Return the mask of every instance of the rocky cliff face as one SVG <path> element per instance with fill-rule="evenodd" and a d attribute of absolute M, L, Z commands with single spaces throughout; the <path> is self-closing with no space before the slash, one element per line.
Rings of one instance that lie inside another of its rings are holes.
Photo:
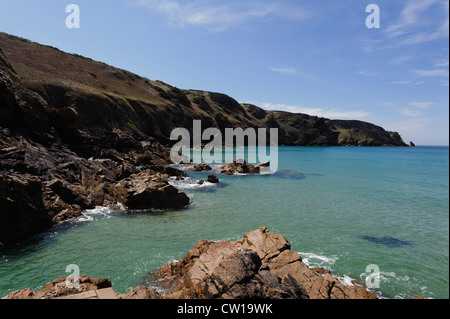
<path fill-rule="evenodd" d="M 26 87 L 22 79 L 8 61 L 0 50 L 0 243 L 16 242 L 39 233 L 55 224 L 81 216 L 83 210 L 100 206 L 117 206 L 117 202 L 126 205 L 129 209 L 174 208 L 181 208 L 189 204 L 190 200 L 185 194 L 172 187 L 162 175 L 164 168 L 160 166 L 169 164 L 168 151 L 151 137 L 130 128 L 104 130 L 93 134 L 78 129 L 76 125 L 79 115 L 77 110 L 68 106 L 54 108 L 38 93 Z M 174 169 L 163 176 L 183 173 Z"/>
<path fill-rule="evenodd" d="M 358 121 L 334 121 L 302 114 L 293 114 L 285 112 L 266 111 L 254 105 L 242 104 L 224 94 L 194 90 L 181 90 L 159 81 L 152 81 L 126 71 L 76 55 L 67 54 L 56 49 L 0 33 L 0 47 L 24 84 L 33 94 L 38 93 L 53 111 L 53 118 L 63 119 L 64 124 L 59 127 L 60 131 L 68 130 L 67 124 L 91 135 L 97 135 L 116 129 L 125 130 L 129 129 L 138 134 L 144 134 L 152 137 L 165 145 L 169 145 L 170 132 L 177 127 L 182 127 L 192 130 L 193 120 L 202 120 L 203 128 L 214 127 L 219 128 L 223 132 L 225 128 L 279 128 L 279 145 L 307 145 L 334 146 L 343 145 L 366 146 L 407 146 L 398 134 L 392 133 L 372 124 Z M 77 138 L 68 132 L 64 133 L 66 139 Z"/>

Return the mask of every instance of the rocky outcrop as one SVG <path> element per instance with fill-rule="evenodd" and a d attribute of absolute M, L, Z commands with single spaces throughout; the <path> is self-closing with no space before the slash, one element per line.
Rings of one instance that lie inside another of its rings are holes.
<path fill-rule="evenodd" d="M 133 175 L 122 181 L 117 184 L 116 187 L 123 195 L 123 203 L 130 209 L 143 209 L 154 208 L 158 209 L 181 208 L 189 204 L 190 201 L 188 196 L 171 185 L 165 180 L 158 176 L 153 175 L 150 171 L 144 171 L 138 174 Z"/>
<path fill-rule="evenodd" d="M 137 300 L 156 299 L 161 299 L 161 295 L 153 288 L 151 288 L 143 286 L 138 286 L 128 293 L 119 296 L 119 299 L 128 300 Z"/>
<path fill-rule="evenodd" d="M 211 183 L 215 184 L 219 183 L 219 178 L 215 175 L 209 175 L 207 179 L 208 182 Z"/>
<path fill-rule="evenodd" d="M 28 89 L 0 49 L 0 243 L 6 244 L 18 242 L 46 230 L 53 225 L 67 221 L 81 216 L 83 210 L 103 206 L 124 207 L 116 204 L 128 204 L 130 209 L 179 208 L 189 204 L 189 198 L 167 183 L 166 179 L 171 176 L 182 178 L 188 175 L 172 167 L 164 167 L 170 163 L 170 152 L 157 141 L 130 125 L 121 130 L 117 128 L 96 130 L 88 132 L 80 130 L 77 126 L 84 115 L 73 107 L 55 103 L 55 96 L 49 96 L 50 91 L 45 94 L 47 100 L 33 90 Z"/>
<path fill-rule="evenodd" d="M 201 239 L 190 252 L 178 262 L 167 264 L 156 271 L 156 275 L 169 293 L 163 298 L 174 299 L 212 299 L 216 298 L 231 299 L 265 298 L 274 299 L 377 299 L 376 295 L 359 286 L 347 286 L 342 283 L 328 271 L 320 269 L 312 269 L 302 262 L 301 256 L 290 249 L 291 245 L 284 236 L 272 233 L 264 227 L 246 234 L 243 239 L 233 242 L 224 241 L 216 242 Z"/>
<path fill-rule="evenodd" d="M 79 283 L 78 288 L 71 288 L 67 286 L 66 281 L 66 277 L 61 277 L 54 280 L 44 285 L 42 289 L 38 291 L 33 291 L 28 288 L 18 291 L 11 292 L 10 294 L 2 298 L 7 299 L 53 299 L 66 296 L 73 295 L 89 291 L 111 287 L 111 283 L 108 279 L 104 278 L 103 279 L 91 278 L 85 275 L 79 276 Z"/>
<path fill-rule="evenodd" d="M 247 164 L 245 160 L 241 160 L 237 159 L 239 160 L 235 160 L 231 163 L 222 166 L 221 169 L 221 173 L 227 175 L 233 175 L 237 173 L 242 174 L 259 174 L 260 172 L 260 167 L 257 167 L 251 164 Z"/>
<path fill-rule="evenodd" d="M 206 164 L 197 164 L 199 165 L 195 165 L 187 167 L 186 170 L 191 171 L 199 172 L 202 171 L 210 171 L 212 170 L 211 166 L 210 166 Z"/>

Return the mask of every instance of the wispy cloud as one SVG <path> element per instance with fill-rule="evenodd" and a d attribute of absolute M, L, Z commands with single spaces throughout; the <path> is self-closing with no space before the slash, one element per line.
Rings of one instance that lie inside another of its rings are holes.
<path fill-rule="evenodd" d="M 406 108 L 402 108 L 400 111 L 402 114 L 411 117 L 418 117 L 424 114 L 424 111 L 436 105 L 436 103 L 432 102 L 426 102 L 414 101 L 416 102 L 412 102 L 408 103 L 408 107 Z"/>
<path fill-rule="evenodd" d="M 380 73 L 376 72 L 372 72 L 362 71 L 358 71 L 357 74 L 369 77 L 377 76 Z"/>
<path fill-rule="evenodd" d="M 384 30 L 388 37 L 395 40 L 397 45 L 412 45 L 427 42 L 441 38 L 448 37 L 449 33 L 448 0 L 408 0 L 399 17 L 397 22 Z M 440 18 L 435 15 L 432 19 L 427 14 L 431 9 L 445 12 Z M 440 19 L 444 19 L 443 20 L 439 22 Z"/>
<path fill-rule="evenodd" d="M 431 107 L 435 105 L 437 103 L 431 102 L 411 102 L 408 104 L 414 107 L 422 109 L 426 109 Z"/>
<path fill-rule="evenodd" d="M 403 0 L 404 5 L 397 17 L 391 17 L 384 28 L 381 38 L 375 40 L 373 39 L 367 40 L 362 47 L 362 51 L 369 54 L 379 50 L 394 49 L 413 45 L 417 45 L 437 40 L 441 40 L 449 37 L 449 0 Z M 400 63 L 406 61 L 400 56 L 396 62 L 394 59 L 393 63 Z"/>
<path fill-rule="evenodd" d="M 187 2 L 183 2 L 179 0 L 136 0 L 132 3 L 145 6 L 156 12 L 166 15 L 171 26 L 182 28 L 189 25 L 200 27 L 210 30 L 220 32 L 236 26 L 242 25 L 250 21 L 255 21 L 279 17 L 294 20 L 303 20 L 309 16 L 300 8 L 296 6 L 289 5 L 285 2 L 265 2 L 255 1 L 249 2 L 229 1 L 207 0 L 195 0 Z"/>
<path fill-rule="evenodd" d="M 389 84 L 398 85 L 420 85 L 425 83 L 427 82 L 421 81 L 414 81 L 409 80 L 405 81 L 399 81 L 389 82 Z"/>
<path fill-rule="evenodd" d="M 432 70 L 415 70 L 413 71 L 417 74 L 416 75 L 424 77 L 449 77 L 449 70 L 447 69 L 434 69 Z"/>
<path fill-rule="evenodd" d="M 365 111 L 360 110 L 352 111 L 343 111 L 334 109 L 314 108 L 309 108 L 298 105 L 275 104 L 271 103 L 260 103 L 261 107 L 266 110 L 283 111 L 294 113 L 300 113 L 315 116 L 333 119 L 356 119 L 360 120 L 365 118 L 371 115 Z"/>
<path fill-rule="evenodd" d="M 271 71 L 277 73 L 290 75 L 297 74 L 298 72 L 296 69 L 292 68 L 279 68 L 274 67 L 270 68 Z"/>

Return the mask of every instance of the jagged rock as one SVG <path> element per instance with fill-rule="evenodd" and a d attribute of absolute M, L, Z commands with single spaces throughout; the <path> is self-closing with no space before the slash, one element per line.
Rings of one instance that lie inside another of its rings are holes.
<path fill-rule="evenodd" d="M 185 170 L 198 172 L 203 171 L 210 171 L 212 170 L 211 166 L 210 166 L 206 164 L 197 164 L 199 165 L 190 166 L 186 168 L 187 169 Z"/>
<path fill-rule="evenodd" d="M 166 180 L 154 175 L 149 171 L 144 171 L 140 173 L 132 175 L 126 179 L 120 182 L 115 186 L 124 193 L 122 203 L 130 209 L 146 209 L 155 208 L 159 209 L 182 208 L 189 204 L 190 200 L 188 196 L 171 185 Z"/>
<path fill-rule="evenodd" d="M 33 235 L 38 231 L 43 231 L 52 225 L 51 217 L 47 213 L 42 198 L 42 185 L 37 178 L 27 175 L 19 175 L 0 174 L 0 242 L 7 243 L 23 239 L 24 237 Z"/>
<path fill-rule="evenodd" d="M 38 291 L 31 291 L 29 288 L 18 291 L 12 292 L 5 297 L 5 299 L 50 299 L 77 294 L 93 290 L 107 288 L 111 288 L 111 283 L 108 279 L 104 278 L 100 279 L 95 278 L 91 278 L 85 275 L 81 275 L 79 279 L 80 279 L 78 288 L 68 288 L 66 284 L 66 277 L 60 277 L 44 285 L 42 289 Z"/>
<path fill-rule="evenodd" d="M 121 299 L 136 299 L 140 300 L 153 299 L 161 299 L 161 295 L 153 288 L 149 288 L 144 286 L 138 286 L 128 293 L 123 295 L 118 296 Z"/>
<path fill-rule="evenodd" d="M 221 169 L 221 173 L 227 175 L 233 175 L 237 173 L 244 174 L 259 174 L 260 172 L 260 168 L 255 166 L 251 164 L 247 164 L 245 161 L 241 160 L 236 160 L 231 163 L 222 166 Z"/>
<path fill-rule="evenodd" d="M 284 236 L 272 233 L 264 227 L 258 230 L 245 234 L 244 238 L 234 242 L 223 241 L 215 242 L 204 240 L 199 241 L 187 255 L 179 261 L 171 264 L 167 264 L 156 271 L 156 275 L 170 293 L 163 298 L 172 299 L 211 299 L 218 298 L 229 299 L 266 298 L 273 299 L 277 298 L 282 299 L 376 299 L 376 295 L 359 286 L 345 286 L 336 278 L 326 271 L 321 272 L 316 269 L 311 269 L 303 263 L 300 255 L 290 250 L 291 246 Z"/>
<path fill-rule="evenodd" d="M 216 184 L 219 183 L 219 178 L 215 175 L 209 175 L 207 181 L 210 183 Z"/>

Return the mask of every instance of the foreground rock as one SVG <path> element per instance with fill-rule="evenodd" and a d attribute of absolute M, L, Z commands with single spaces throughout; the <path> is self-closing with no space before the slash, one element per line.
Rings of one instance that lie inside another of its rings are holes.
<path fill-rule="evenodd" d="M 61 277 L 54 280 L 44 285 L 42 289 L 38 291 L 33 291 L 27 288 L 22 290 L 13 292 L 1 299 L 51 299 L 58 298 L 71 295 L 74 295 L 89 291 L 107 288 L 111 288 L 111 282 L 107 279 L 97 279 L 91 278 L 83 274 L 80 278 L 80 284 L 78 288 L 68 288 L 66 284 L 66 277 Z"/>
<path fill-rule="evenodd" d="M 291 245 L 284 236 L 270 232 L 264 227 L 248 233 L 242 239 L 232 242 L 227 241 L 213 242 L 205 239 L 198 241 L 194 248 L 183 258 L 177 262 L 165 265 L 157 270 L 154 274 L 168 294 L 162 296 L 153 288 L 141 286 L 137 287 L 128 293 L 118 296 L 118 299 L 275 299 L 377 299 L 376 295 L 359 286 L 347 286 L 343 284 L 326 269 L 316 268 L 310 268 L 302 262 L 301 256 L 290 249 Z M 91 290 L 112 287 L 108 279 L 93 279 L 86 276 L 81 276 L 81 286 L 77 289 L 68 289 L 65 284 L 65 277 L 59 278 L 45 285 L 41 291 L 33 291 L 26 289 L 10 293 L 5 299 L 48 299 L 75 294 Z"/>
<path fill-rule="evenodd" d="M 257 298 L 280 299 L 377 299 L 376 295 L 359 286 L 346 286 L 342 283 L 328 271 L 321 269 L 311 269 L 303 263 L 300 255 L 290 249 L 291 245 L 284 236 L 269 232 L 265 227 L 246 234 L 243 239 L 233 242 L 224 241 L 216 242 L 201 240 L 195 246 L 184 258 L 177 262 L 165 265 L 156 271 L 156 276 L 170 293 L 163 298 L 172 299 L 240 299 Z"/>

